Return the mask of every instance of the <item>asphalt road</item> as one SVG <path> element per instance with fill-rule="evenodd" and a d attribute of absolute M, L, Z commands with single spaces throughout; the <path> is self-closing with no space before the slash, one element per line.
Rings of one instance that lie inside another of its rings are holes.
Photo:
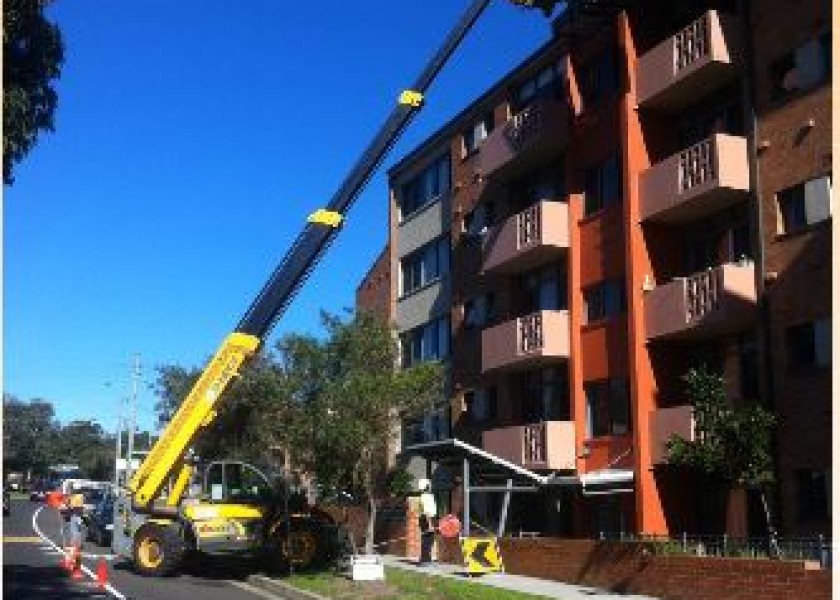
<path fill-rule="evenodd" d="M 11 515 L 3 518 L 3 598 L 11 600 L 96 599 L 129 600 L 253 600 L 276 597 L 247 583 L 247 576 L 258 571 L 258 566 L 248 561 L 216 560 L 204 560 L 187 568 L 186 572 L 170 578 L 146 578 L 135 574 L 128 563 L 117 559 L 105 548 L 86 542 L 83 548 L 84 581 L 73 581 L 61 565 L 61 519 L 57 512 L 41 503 L 34 503 L 27 500 L 12 500 Z M 108 568 L 108 589 L 102 590 L 96 585 L 95 576 L 98 565 L 103 557 Z"/>

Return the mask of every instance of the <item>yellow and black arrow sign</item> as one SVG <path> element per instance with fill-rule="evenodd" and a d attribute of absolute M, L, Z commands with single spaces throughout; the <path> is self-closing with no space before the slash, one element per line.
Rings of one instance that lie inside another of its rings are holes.
<path fill-rule="evenodd" d="M 502 572 L 504 569 L 496 538 L 492 537 L 480 538 L 470 537 L 461 539 L 462 551 L 468 574 L 480 574 L 492 572 Z"/>

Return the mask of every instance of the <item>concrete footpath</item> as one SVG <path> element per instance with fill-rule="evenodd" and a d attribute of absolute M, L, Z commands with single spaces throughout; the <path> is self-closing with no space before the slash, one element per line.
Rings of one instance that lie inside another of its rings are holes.
<path fill-rule="evenodd" d="M 657 600 L 653 597 L 618 593 L 595 588 L 506 573 L 490 573 L 477 577 L 469 577 L 462 566 L 442 563 L 438 563 L 425 567 L 418 567 L 415 561 L 401 557 L 391 556 L 383 556 L 384 561 L 387 566 L 438 576 L 470 581 L 477 585 L 484 585 L 514 591 L 518 591 L 551 598 L 556 598 L 564 600 Z"/>

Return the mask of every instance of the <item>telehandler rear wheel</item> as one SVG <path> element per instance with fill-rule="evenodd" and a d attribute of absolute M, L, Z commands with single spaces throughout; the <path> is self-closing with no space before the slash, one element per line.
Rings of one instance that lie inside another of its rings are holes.
<path fill-rule="evenodd" d="M 178 533 L 174 529 L 154 523 L 147 523 L 138 530 L 134 537 L 133 556 L 135 569 L 143 576 L 166 576 L 171 574 L 179 568 L 182 562 L 184 554 L 184 544 Z"/>

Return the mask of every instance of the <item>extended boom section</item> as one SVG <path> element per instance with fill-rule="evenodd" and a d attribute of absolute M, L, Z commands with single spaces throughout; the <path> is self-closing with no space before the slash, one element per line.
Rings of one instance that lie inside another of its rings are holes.
<path fill-rule="evenodd" d="M 213 419 L 215 404 L 233 377 L 238 374 L 240 367 L 259 347 L 260 339 L 254 336 L 240 333 L 232 333 L 224 341 L 144 461 L 130 482 L 129 489 L 134 495 L 135 506 L 147 507 L 156 496 L 167 477 L 172 473 L 173 466 L 179 463 L 200 429 Z"/>

